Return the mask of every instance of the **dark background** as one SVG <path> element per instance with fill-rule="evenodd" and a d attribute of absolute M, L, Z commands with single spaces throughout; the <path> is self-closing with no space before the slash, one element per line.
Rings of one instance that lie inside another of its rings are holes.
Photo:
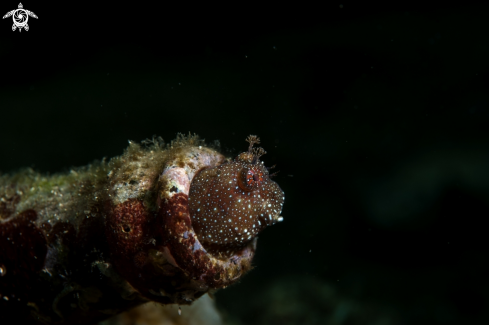
<path fill-rule="evenodd" d="M 268 153 L 263 159 L 267 165 L 277 164 L 277 181 L 285 192 L 284 222 L 268 229 L 260 236 L 255 269 L 238 284 L 216 293 L 216 300 L 229 322 L 240 324 L 483 324 L 489 323 L 488 241 L 486 221 L 489 216 L 489 7 L 467 3 L 462 6 L 369 3 L 365 2 L 328 2 L 321 7 L 304 4 L 267 6 L 243 2 L 234 5 L 182 4 L 140 2 L 103 4 L 85 2 L 52 4 L 35 1 L 22 3 L 40 19 L 29 18 L 30 31 L 11 32 L 12 18 L 0 20 L 0 171 L 9 172 L 26 165 L 47 173 L 59 172 L 100 159 L 121 154 L 129 139 L 139 142 L 156 134 L 169 141 L 179 132 L 194 132 L 209 141 L 219 139 L 224 151 L 232 155 L 246 149 L 245 136 L 257 133 Z M 2 15 L 18 6 L 17 2 L 2 1 Z"/>

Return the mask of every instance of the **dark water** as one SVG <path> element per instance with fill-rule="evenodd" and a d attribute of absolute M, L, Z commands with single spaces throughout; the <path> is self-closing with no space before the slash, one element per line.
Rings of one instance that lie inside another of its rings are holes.
<path fill-rule="evenodd" d="M 489 213 L 489 25 L 487 14 L 489 7 L 466 4 L 460 7 L 334 3 L 321 8 L 279 5 L 270 9 L 245 3 L 223 7 L 207 5 L 175 7 L 168 4 L 135 3 L 128 7 L 82 3 L 65 7 L 31 2 L 23 5 L 36 13 L 40 19 L 29 19 L 30 31 L 11 32 L 11 20 L 0 21 L 0 58 L 3 66 L 0 81 L 0 171 L 7 172 L 26 165 L 44 172 L 56 172 L 122 153 L 128 139 L 139 141 L 157 134 L 170 141 L 179 132 L 194 132 L 208 140 L 220 140 L 223 149 L 231 154 L 246 149 L 245 136 L 257 133 L 268 153 L 263 159 L 267 165 L 277 164 L 277 181 L 285 192 L 284 221 L 261 234 L 254 270 L 238 284 L 216 294 L 217 302 L 231 322 L 242 324 L 485 324 L 489 321 L 488 240 L 486 223 Z M 17 3 L 0 5 L 5 12 L 17 7 Z"/>

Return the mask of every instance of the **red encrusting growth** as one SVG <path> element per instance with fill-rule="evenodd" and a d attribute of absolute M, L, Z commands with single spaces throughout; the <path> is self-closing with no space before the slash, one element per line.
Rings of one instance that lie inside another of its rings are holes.
<path fill-rule="evenodd" d="M 150 279 L 142 278 L 143 268 L 148 257 L 148 253 L 146 248 L 149 244 L 150 234 L 150 221 L 153 219 L 149 214 L 142 201 L 137 199 L 130 199 L 110 209 L 106 221 L 106 234 L 110 250 L 111 258 L 117 271 L 131 283 L 135 287 L 139 289 L 143 292 L 147 292 L 149 286 L 146 282 Z"/>
<path fill-rule="evenodd" d="M 167 261 L 163 253 L 168 242 L 166 235 L 162 234 L 163 223 L 168 217 L 158 218 L 145 207 L 142 200 L 130 199 L 112 208 L 107 218 L 106 232 L 108 240 L 111 258 L 118 273 L 122 275 L 139 293 L 148 299 L 162 303 L 173 303 L 177 301 L 182 304 L 191 302 L 206 292 L 204 291 L 197 295 L 192 295 L 192 299 L 188 301 L 178 296 L 178 291 L 189 281 L 183 271 Z M 175 204 L 176 210 L 181 204 Z M 175 283 L 180 284 L 175 287 Z"/>
<path fill-rule="evenodd" d="M 112 208 L 111 211 L 107 217 L 107 225 L 106 229 L 108 237 L 112 238 L 109 242 L 112 246 L 111 253 L 123 257 L 135 255 L 139 251 L 147 244 L 148 229 L 150 217 L 142 201 L 137 199 L 130 199 Z"/>

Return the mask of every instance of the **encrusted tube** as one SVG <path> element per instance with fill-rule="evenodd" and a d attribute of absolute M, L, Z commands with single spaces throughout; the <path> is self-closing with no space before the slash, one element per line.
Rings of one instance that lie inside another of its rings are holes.
<path fill-rule="evenodd" d="M 17 173 L 0 176 L 0 314 L 3 319 L 27 320 L 48 324 L 91 324 L 148 301 L 153 301 L 165 304 L 189 304 L 212 289 L 222 288 L 233 283 L 249 270 L 256 247 L 256 234 L 266 226 L 282 220 L 283 193 L 278 185 L 269 178 L 268 171 L 259 159 L 264 150 L 252 146 L 260 141 L 255 137 L 249 137 L 250 149 L 233 160 L 225 157 L 214 148 L 207 146 L 195 136 L 180 136 L 167 146 L 156 140 L 142 146 L 131 142 L 122 156 L 73 170 L 66 174 L 42 175 L 28 169 Z"/>

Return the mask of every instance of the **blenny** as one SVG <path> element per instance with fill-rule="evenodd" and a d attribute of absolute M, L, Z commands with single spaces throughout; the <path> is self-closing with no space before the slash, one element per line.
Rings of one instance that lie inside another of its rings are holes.
<path fill-rule="evenodd" d="M 228 254 L 247 245 L 262 230 L 267 226 L 283 220 L 280 216 L 284 199 L 283 193 L 278 184 L 270 179 L 268 171 L 259 159 L 265 152 L 262 148 L 253 148 L 254 144 L 260 143 L 256 136 L 250 136 L 247 140 L 250 144 L 248 151 L 240 154 L 233 161 L 222 164 L 216 167 L 203 170 L 195 177 L 190 188 L 189 201 L 189 206 L 193 227 L 199 237 L 200 242 L 206 247 L 222 254 L 225 250 Z"/>
<path fill-rule="evenodd" d="M 248 136 L 249 148 L 234 159 L 227 158 L 212 146 L 208 146 L 196 136 L 179 135 L 177 139 L 166 145 L 158 138 L 140 145 L 132 141 L 122 156 L 74 169 L 68 173 L 45 176 L 28 169 L 12 174 L 0 175 L 0 314 L 3 321 L 11 317 L 16 321 L 36 321 L 46 324 L 87 324 L 102 320 L 127 309 L 149 301 L 167 304 L 189 304 L 210 290 L 223 288 L 235 282 L 251 268 L 251 263 L 256 247 L 258 233 L 267 226 L 282 220 L 281 213 L 284 200 L 283 191 L 270 177 L 268 170 L 260 160 L 265 150 L 253 147 L 260 142 L 256 136 Z"/>

